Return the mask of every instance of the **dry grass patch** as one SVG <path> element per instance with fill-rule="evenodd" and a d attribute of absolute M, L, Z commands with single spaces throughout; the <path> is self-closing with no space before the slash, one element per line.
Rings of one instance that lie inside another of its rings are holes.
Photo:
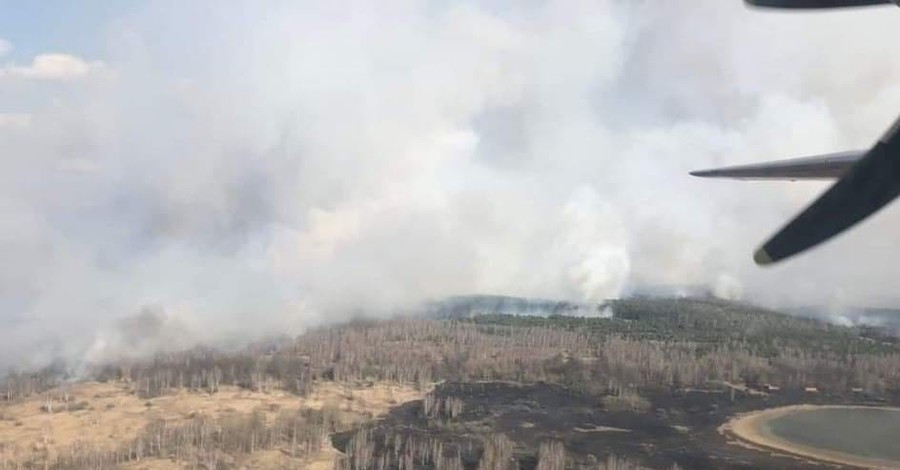
<path fill-rule="evenodd" d="M 261 410 L 270 418 L 285 410 L 331 408 L 372 417 L 381 415 L 397 404 L 421 398 L 425 393 L 408 386 L 380 383 L 350 386 L 329 382 L 318 384 L 307 397 L 299 397 L 282 391 L 256 392 L 233 387 L 223 387 L 215 394 L 185 391 L 150 399 L 140 399 L 127 383 L 105 383 L 88 382 L 75 384 L 18 402 L 0 405 L 0 467 L 38 455 L 52 457 L 76 444 L 107 450 L 113 450 L 137 437 L 150 422 L 161 419 L 175 425 L 203 415 L 213 418 L 243 414 Z M 247 462 L 250 468 L 297 468 L 297 461 L 277 451 L 255 452 Z M 170 460 L 146 460 L 129 464 L 126 468 L 151 470 L 179 467 Z M 301 466 L 312 468 L 323 467 L 325 461 L 333 462 L 335 451 L 328 445 L 327 451 Z M 68 406 L 62 397 L 67 397 Z"/>

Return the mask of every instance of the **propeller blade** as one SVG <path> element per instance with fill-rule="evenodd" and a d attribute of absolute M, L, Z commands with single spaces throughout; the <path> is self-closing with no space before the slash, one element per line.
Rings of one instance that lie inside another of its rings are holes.
<path fill-rule="evenodd" d="M 760 265 L 768 265 L 792 256 L 817 245 L 840 233 L 879 210 L 900 195 L 900 139 L 897 134 L 900 129 L 900 118 L 865 156 L 849 169 L 845 175 L 807 208 L 768 241 L 754 255 L 755 262 Z"/>
<path fill-rule="evenodd" d="M 755 6 L 775 8 L 802 9 L 818 9 L 844 7 L 855 7 L 896 3 L 896 0 L 745 0 L 747 4 Z"/>

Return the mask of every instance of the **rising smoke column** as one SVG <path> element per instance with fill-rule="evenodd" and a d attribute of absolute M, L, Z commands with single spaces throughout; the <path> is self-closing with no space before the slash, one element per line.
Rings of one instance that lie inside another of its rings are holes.
<path fill-rule="evenodd" d="M 77 51 L 49 51 L 21 62 L 0 57 L 0 97 L 16 106 L 0 110 L 0 209 L 0 251 L 5 262 L 0 272 L 0 356 L 5 362 L 44 361 L 56 356 L 117 354 L 122 320 L 152 310 L 163 323 L 160 333 L 206 340 L 293 331 L 358 314 L 385 315 L 418 301 L 456 294 L 489 293 L 599 301 L 641 284 L 714 285 L 722 295 L 772 303 L 812 303 L 840 287 L 842 300 L 868 301 L 889 295 L 897 251 L 889 234 L 899 219 L 889 211 L 838 241 L 775 270 L 758 271 L 749 260 L 754 247 L 823 188 L 819 185 L 713 182 L 688 178 L 691 169 L 866 146 L 900 110 L 900 60 L 889 54 L 898 19 L 882 11 L 780 16 L 745 10 L 740 2 L 704 1 L 685 5 L 603 1 L 453 4 L 411 1 L 333 6 L 327 2 L 147 3 L 109 20 L 103 57 L 77 57 Z"/>

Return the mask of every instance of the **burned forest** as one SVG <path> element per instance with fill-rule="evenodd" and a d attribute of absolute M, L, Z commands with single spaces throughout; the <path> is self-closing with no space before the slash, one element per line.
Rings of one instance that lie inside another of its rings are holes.
<path fill-rule="evenodd" d="M 295 338 L 276 338 L 233 350 L 202 347 L 135 360 L 95 364 L 76 378 L 63 362 L 37 371 L 12 371 L 2 380 L 2 389 L 0 468 L 135 468 L 143 462 L 163 461 L 186 468 L 240 468 L 266 451 L 280 456 L 272 468 L 301 468 L 325 448 L 335 452 L 329 468 L 361 470 L 414 469 L 558 469 L 783 468 L 787 457 L 771 456 L 730 444 L 716 429 L 735 413 L 792 403 L 900 403 L 900 341 L 873 327 L 845 327 L 741 304 L 712 299 L 626 299 L 594 307 L 597 316 L 574 316 L 571 312 L 591 313 L 589 309 L 551 305 L 517 314 L 510 309 L 483 309 L 484 298 L 455 302 L 451 311 L 433 308 L 421 315 L 380 321 L 364 320 L 309 331 Z M 166 400 L 197 396 L 280 397 L 278 402 L 222 412 L 193 411 L 178 418 L 151 416 L 129 435 L 100 444 L 90 439 L 90 432 L 64 446 L 53 444 L 52 436 L 25 449 L 7 436 L 24 427 L 11 410 L 24 403 L 36 403 L 47 417 L 86 414 L 102 405 L 78 390 L 81 383 L 121 387 L 121 393 L 150 411 Z M 411 389 L 411 401 L 393 397 L 383 410 L 354 408 L 354 392 L 386 386 Z M 345 401 L 309 406 L 324 385 L 332 388 Z"/>

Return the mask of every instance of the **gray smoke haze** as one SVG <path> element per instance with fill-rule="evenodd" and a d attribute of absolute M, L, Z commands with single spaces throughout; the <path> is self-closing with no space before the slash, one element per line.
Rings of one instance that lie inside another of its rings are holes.
<path fill-rule="evenodd" d="M 382 314 L 402 305 L 455 294 L 488 293 L 591 301 L 616 296 L 639 284 L 710 284 L 722 295 L 771 304 L 882 304 L 895 299 L 900 252 L 893 237 L 900 226 L 900 211 L 895 206 L 833 243 L 779 267 L 762 271 L 751 263 L 752 250 L 823 189 L 825 184 L 717 182 L 688 177 L 688 170 L 869 146 L 900 112 L 900 56 L 893 53 L 900 29 L 900 13 L 890 9 L 794 14 L 747 10 L 739 0 L 661 1 L 453 2 L 401 0 L 381 2 L 154 2 L 132 8 L 104 27 L 105 55 L 81 58 L 64 51 L 46 51 L 24 64 L 3 59 L 16 44 L 0 40 L 0 260 L 0 365 L 38 363 L 58 355 L 95 358 L 127 348 L 139 328 L 184 341 L 296 331 L 359 313 Z"/>

